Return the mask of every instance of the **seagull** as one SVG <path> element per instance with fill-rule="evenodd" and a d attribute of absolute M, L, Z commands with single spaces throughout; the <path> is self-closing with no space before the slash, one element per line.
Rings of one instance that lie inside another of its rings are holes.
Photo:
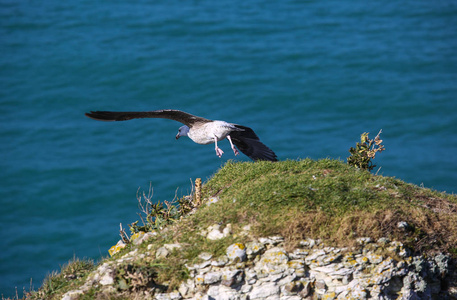
<path fill-rule="evenodd" d="M 235 155 L 239 154 L 237 148 L 248 157 L 255 161 L 263 160 L 266 161 L 277 161 L 277 157 L 275 153 L 261 142 L 253 130 L 249 127 L 217 120 L 212 120 L 200 117 L 179 110 L 166 109 L 160 110 L 137 112 L 92 111 L 84 115 L 95 120 L 106 121 L 124 121 L 133 119 L 150 118 L 161 118 L 174 120 L 180 122 L 185 125 L 180 127 L 176 137 L 178 139 L 183 136 L 187 136 L 193 141 L 198 144 L 206 144 L 215 143 L 215 149 L 217 157 L 221 157 L 224 152 L 218 147 L 218 143 L 224 139 L 227 138 Z"/>

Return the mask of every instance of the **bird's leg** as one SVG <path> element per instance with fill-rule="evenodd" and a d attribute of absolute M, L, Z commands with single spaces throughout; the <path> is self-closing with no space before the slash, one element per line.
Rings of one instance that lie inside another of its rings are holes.
<path fill-rule="evenodd" d="M 215 147 L 216 155 L 219 157 L 221 157 L 224 152 L 217 146 L 217 137 L 214 137 L 215 143 Z"/>
<path fill-rule="evenodd" d="M 239 151 L 237 150 L 232 142 L 231 138 L 228 134 L 227 136 L 227 140 L 228 139 L 231 145 L 231 147 L 235 155 L 235 156 L 239 154 Z"/>

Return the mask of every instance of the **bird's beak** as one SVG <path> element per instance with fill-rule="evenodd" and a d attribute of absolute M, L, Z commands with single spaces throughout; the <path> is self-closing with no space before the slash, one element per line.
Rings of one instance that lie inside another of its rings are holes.
<path fill-rule="evenodd" d="M 180 137 L 179 131 L 178 133 L 175 138 L 176 138 L 177 141 Z"/>

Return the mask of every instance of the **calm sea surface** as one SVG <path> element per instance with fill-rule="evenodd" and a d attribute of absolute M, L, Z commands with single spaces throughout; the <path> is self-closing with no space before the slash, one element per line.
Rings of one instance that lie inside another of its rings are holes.
<path fill-rule="evenodd" d="M 201 176 L 205 181 L 229 159 L 248 160 L 242 156 L 235 158 L 226 140 L 220 144 L 226 152 L 220 160 L 215 154 L 213 146 L 196 145 L 188 139 L 174 140 L 180 123 L 157 119 L 110 123 L 92 121 L 83 115 L 90 110 L 147 110 L 174 108 L 212 119 L 221 119 L 252 127 L 281 160 L 311 157 L 346 159 L 349 150 L 366 130 L 374 137 L 381 128 L 386 150 L 376 160 L 381 174 L 442 191 L 457 193 L 457 7 L 455 1 L 419 1 L 387 2 L 347 1 L 175 1 L 32 1 L 0 0 L 0 241 L 0 294 L 11 297 L 31 285 L 37 289 L 46 275 L 75 256 L 99 259 L 118 239 L 119 222 L 125 226 L 138 219 L 137 188 L 147 189 L 151 181 L 155 200 L 170 200 L 191 190 L 190 180 Z"/>

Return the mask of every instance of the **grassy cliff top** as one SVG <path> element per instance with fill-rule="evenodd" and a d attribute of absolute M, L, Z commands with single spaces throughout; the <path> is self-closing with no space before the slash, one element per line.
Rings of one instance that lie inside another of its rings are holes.
<path fill-rule="evenodd" d="M 193 263 L 201 252 L 208 252 L 216 256 L 224 254 L 228 245 L 235 242 L 246 242 L 258 237 L 279 235 L 285 238 L 285 246 L 290 250 L 305 238 L 319 239 L 329 246 L 349 247 L 357 245 L 357 238 L 369 237 L 375 240 L 383 237 L 403 243 L 415 253 L 445 252 L 457 257 L 457 197 L 406 183 L 398 179 L 376 175 L 350 166 L 338 160 L 325 159 L 317 161 L 309 159 L 298 161 L 228 163 L 203 185 L 202 198 L 208 200 L 217 197 L 218 201 L 208 206 L 204 204 L 193 214 L 176 222 L 166 230 L 167 234 L 160 235 L 156 244 L 158 248 L 165 243 L 179 243 L 186 246 L 181 250 L 163 260 L 156 261 L 159 267 L 158 278 L 173 285 L 178 283 L 185 275 L 184 262 Z M 231 224 L 233 235 L 220 240 L 212 241 L 205 238 L 200 232 L 215 224 L 224 225 Z M 246 224 L 251 226 L 249 237 L 239 233 Z M 406 222 L 404 227 L 399 227 L 400 222 Z"/>
<path fill-rule="evenodd" d="M 243 163 L 228 163 L 211 178 L 204 186 L 203 197 L 219 197 L 222 201 L 198 211 L 191 220 L 198 228 L 217 223 L 232 223 L 239 227 L 250 223 L 253 228 L 253 233 L 258 236 L 282 235 L 291 246 L 304 237 L 318 238 L 338 246 L 351 245 L 358 237 L 370 237 L 374 239 L 385 237 L 402 242 L 418 252 L 437 250 L 457 254 L 457 197 L 406 183 L 398 179 L 376 175 L 350 166 L 340 161 L 328 159 L 318 160 L 305 159 L 298 161 Z M 398 227 L 399 222 L 407 222 L 407 229 Z"/>
<path fill-rule="evenodd" d="M 134 269 L 154 276 L 155 281 L 172 289 L 177 287 L 181 281 L 188 277 L 188 271 L 184 265 L 198 262 L 198 255 L 207 251 L 215 257 L 224 254 L 228 245 L 237 242 L 245 243 L 257 237 L 279 235 L 285 238 L 285 248 L 293 249 L 303 238 L 321 239 L 328 246 L 348 247 L 357 245 L 356 240 L 361 237 L 369 237 L 375 240 L 382 237 L 401 242 L 417 253 L 444 252 L 457 257 L 457 197 L 406 183 L 398 179 L 376 175 L 350 166 L 340 161 L 328 159 L 318 160 L 305 159 L 300 161 L 228 163 L 203 185 L 202 198 L 215 203 L 209 205 L 203 204 L 193 213 L 180 218 L 174 218 L 171 224 L 156 231 L 157 235 L 147 242 L 137 246 L 131 244 L 108 261 L 115 259 L 136 248 L 138 258 L 142 253 L 144 258 L 124 266 L 118 266 L 118 272 Z M 31 298 L 36 299 L 44 295 L 53 299 L 82 284 L 94 267 L 76 260 L 61 269 L 61 273 L 50 275 L 39 292 L 32 293 Z M 231 223 L 232 234 L 219 240 L 209 240 L 201 232 L 216 224 L 224 226 Z M 182 247 L 165 258 L 157 258 L 152 254 L 164 244 L 179 243 Z M 245 225 L 250 225 L 249 235 L 242 234 Z M 88 299 L 97 292 L 91 289 Z M 69 276 L 77 279 L 68 281 Z"/>

